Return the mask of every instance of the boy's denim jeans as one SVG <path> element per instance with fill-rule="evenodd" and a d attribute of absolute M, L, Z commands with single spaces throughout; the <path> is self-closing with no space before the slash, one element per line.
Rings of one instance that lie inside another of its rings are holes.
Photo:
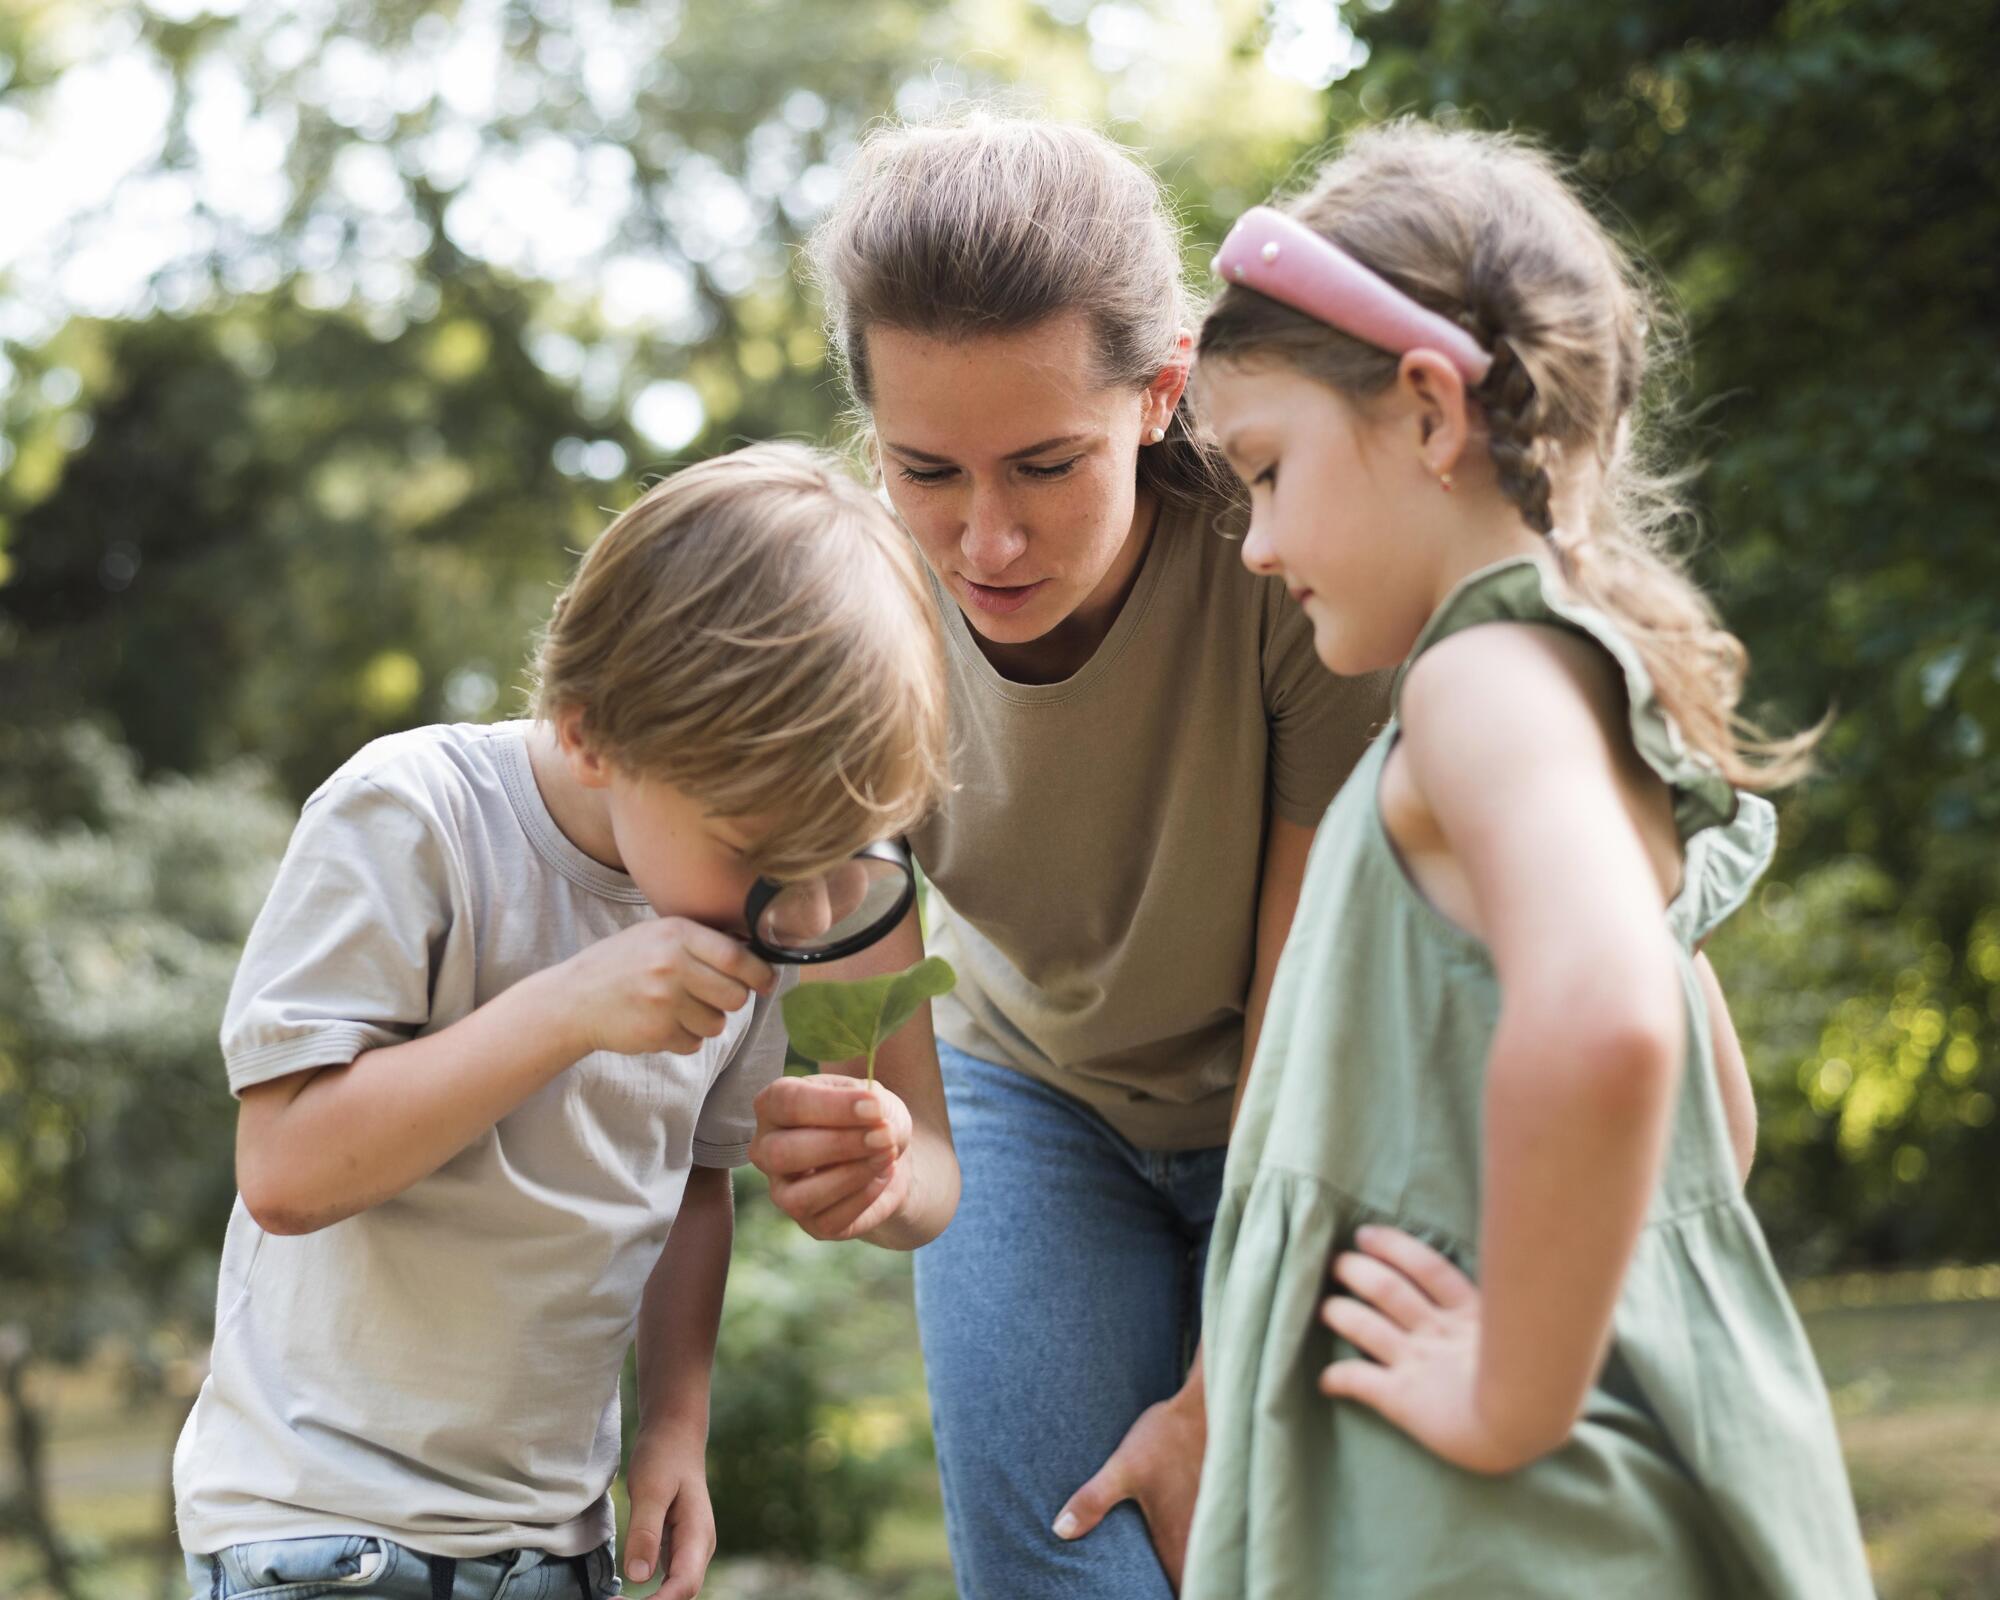
<path fill-rule="evenodd" d="M 1089 1108 L 1025 1076 L 939 1044 L 951 1129 L 963 1176 L 961 1203 L 945 1233 L 915 1256 L 916 1293 L 953 1563 L 961 1600 L 1170 1600 L 1171 1592 L 1137 1505 L 1126 1501 L 1083 1539 L 1065 1544 L 1050 1529 L 1063 1503 L 1099 1469 L 1143 1410 L 1181 1388 L 1198 1334 L 1202 1272 L 1221 1185 L 1224 1148 L 1164 1154 L 1135 1149 Z"/>
<path fill-rule="evenodd" d="M 384 1539 L 355 1534 L 244 1543 L 212 1554 L 186 1554 L 190 1600 L 318 1600 L 322 1597 L 369 1600 L 606 1600 L 621 1590 L 610 1544 L 578 1557 L 558 1557 L 539 1550 L 516 1549 L 485 1558 L 455 1560 L 427 1555 Z"/>

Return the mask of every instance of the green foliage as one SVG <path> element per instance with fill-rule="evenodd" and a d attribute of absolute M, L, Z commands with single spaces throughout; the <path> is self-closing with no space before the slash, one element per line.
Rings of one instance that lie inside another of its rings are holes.
<path fill-rule="evenodd" d="M 289 829 L 290 816 L 252 769 L 230 767 L 198 780 L 136 781 L 129 758 L 94 731 L 78 727 L 52 747 L 11 751 L 41 772 L 63 771 L 69 790 L 87 795 L 92 821 L 50 822 L 0 815 L 0 1308 L 42 1357 L 74 1359 L 107 1334 L 125 1335 L 142 1352 L 183 1348 L 153 1340 L 171 1326 L 200 1333 L 212 1312 L 214 1260 L 234 1191 L 229 1157 L 234 1112 L 218 1071 L 215 1035 L 234 964 Z"/>
<path fill-rule="evenodd" d="M 792 1049 L 807 1059 L 824 1064 L 866 1057 L 866 1077 L 871 1083 L 875 1056 L 882 1042 L 907 1023 L 926 1001 L 946 995 L 956 984 L 955 970 L 943 958 L 929 957 L 899 973 L 852 981 L 815 981 L 795 986 L 780 1003 Z"/>

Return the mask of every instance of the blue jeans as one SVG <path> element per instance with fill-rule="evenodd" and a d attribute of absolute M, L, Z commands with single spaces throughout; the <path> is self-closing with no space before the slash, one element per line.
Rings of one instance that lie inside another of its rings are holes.
<path fill-rule="evenodd" d="M 1126 1501 L 1083 1539 L 1065 1544 L 1050 1529 L 1060 1508 L 1104 1463 L 1141 1411 L 1181 1388 L 1198 1338 L 1201 1277 L 1222 1175 L 1223 1147 L 1171 1154 L 1139 1151 L 1087 1107 L 1023 1075 L 939 1044 L 952 1133 L 963 1176 L 962 1201 L 948 1229 L 915 1256 L 916 1303 L 938 1450 L 950 1548 L 961 1600 L 1170 1600 L 1170 1588 L 1137 1505 Z"/>
<path fill-rule="evenodd" d="M 428 1555 L 384 1539 L 359 1535 L 333 1535 L 240 1544 L 212 1554 L 186 1554 L 186 1570 L 193 1600 L 319 1600 L 334 1597 L 365 1600 L 601 1600 L 618 1594 L 620 1585 L 609 1543 L 579 1557 L 558 1557 L 539 1550 L 515 1549 L 484 1558 L 454 1560 Z"/>

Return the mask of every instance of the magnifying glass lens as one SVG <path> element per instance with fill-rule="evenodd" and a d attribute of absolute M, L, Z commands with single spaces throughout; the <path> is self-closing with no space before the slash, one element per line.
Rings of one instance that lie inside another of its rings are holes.
<path fill-rule="evenodd" d="M 898 862 L 860 855 L 819 876 L 785 885 L 759 913 L 755 930 L 758 941 L 776 951 L 808 956 L 859 939 L 884 935 L 901 917 L 910 876 Z"/>

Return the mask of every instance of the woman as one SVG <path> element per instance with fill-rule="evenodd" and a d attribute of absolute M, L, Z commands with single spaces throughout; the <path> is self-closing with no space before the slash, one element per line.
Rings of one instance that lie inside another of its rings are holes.
<path fill-rule="evenodd" d="M 1196 1322 L 1203 1259 L 1230 1123 L 1317 820 L 1384 714 L 1384 683 L 1331 678 L 1317 665 L 1308 624 L 1277 583 L 1248 574 L 1221 533 L 1241 515 L 1226 475 L 1181 410 L 1191 348 L 1177 234 L 1154 179 L 1103 137 L 1073 127 L 981 118 L 958 126 L 890 129 L 870 138 L 813 250 L 835 350 L 867 421 L 885 490 L 924 555 L 949 644 L 956 792 L 910 842 L 933 887 L 930 944 L 959 970 L 959 989 L 880 1054 L 877 1105 L 845 1079 L 788 1079 L 765 1093 L 753 1155 L 780 1205 L 816 1236 L 916 1247 L 917 1296 L 955 1572 L 973 1600 L 1153 1600 L 1176 1585 L 1204 1440 Z M 914 919 L 833 977 L 894 970 L 924 954 Z M 890 1121 L 887 1149 L 865 1143 L 869 1110 Z"/>

